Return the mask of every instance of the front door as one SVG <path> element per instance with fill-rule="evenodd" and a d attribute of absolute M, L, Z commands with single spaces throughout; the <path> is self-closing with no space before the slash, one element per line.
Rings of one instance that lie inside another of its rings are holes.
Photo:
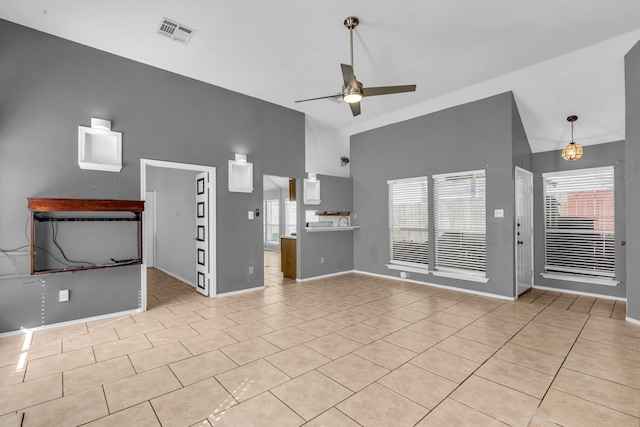
<path fill-rule="evenodd" d="M 209 190 L 209 172 L 203 172 L 196 175 L 196 272 L 196 287 L 197 291 L 204 295 L 209 295 L 209 289 L 211 277 L 211 272 L 209 248 L 210 233 L 209 226 L 210 206 L 211 204 Z"/>
<path fill-rule="evenodd" d="M 516 287 L 517 295 L 520 295 L 532 287 L 534 274 L 533 261 L 533 177 L 532 173 L 516 166 L 515 173 L 515 216 L 516 240 L 515 244 L 516 256 Z"/>

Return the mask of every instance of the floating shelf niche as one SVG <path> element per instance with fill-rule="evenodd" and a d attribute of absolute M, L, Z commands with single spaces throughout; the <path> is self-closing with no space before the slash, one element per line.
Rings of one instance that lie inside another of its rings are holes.
<path fill-rule="evenodd" d="M 253 189 L 253 164 L 248 162 L 247 161 L 247 156 L 242 154 L 235 154 L 235 160 L 228 160 L 228 188 L 230 192 L 252 193 Z"/>
<path fill-rule="evenodd" d="M 119 172 L 122 168 L 122 132 L 111 131 L 111 122 L 107 120 L 91 118 L 91 127 L 78 126 L 78 164 L 81 169 L 106 171 L 113 172 Z"/>

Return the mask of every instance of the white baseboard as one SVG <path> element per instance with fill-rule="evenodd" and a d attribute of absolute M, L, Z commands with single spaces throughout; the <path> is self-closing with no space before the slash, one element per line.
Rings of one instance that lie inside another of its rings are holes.
<path fill-rule="evenodd" d="M 305 282 L 310 281 L 327 278 L 333 277 L 356 272 L 355 270 L 349 270 L 347 271 L 337 272 L 324 275 L 317 276 L 301 279 L 296 279 L 297 282 Z"/>
<path fill-rule="evenodd" d="M 161 267 L 157 266 L 153 268 L 155 268 L 189 285 L 195 288 L 196 284 L 195 283 L 176 275 L 169 271 Z"/>
<path fill-rule="evenodd" d="M 536 289 L 552 291 L 579 295 L 599 298 L 620 301 L 627 301 L 627 299 L 623 297 L 617 297 L 598 294 L 579 291 L 563 289 L 561 288 L 550 287 L 542 286 L 538 286 L 534 284 L 534 289 Z"/>
<path fill-rule="evenodd" d="M 131 310 L 107 314 L 85 318 L 62 322 L 30 328 L 21 328 L 21 330 L 8 332 L 4 333 L 0 333 L 0 338 L 21 334 L 56 328 L 66 326 L 83 323 L 115 317 L 130 315 L 138 313 L 143 311 L 140 308 Z"/>
<path fill-rule="evenodd" d="M 231 296 L 246 293 L 260 290 L 264 290 L 266 288 L 263 286 L 257 286 L 259 287 L 250 288 L 236 291 L 232 291 L 223 293 L 217 293 L 216 297 L 229 296 Z"/>
<path fill-rule="evenodd" d="M 626 316 L 625 320 L 633 324 L 640 325 L 640 320 L 634 319 L 627 316 Z"/>

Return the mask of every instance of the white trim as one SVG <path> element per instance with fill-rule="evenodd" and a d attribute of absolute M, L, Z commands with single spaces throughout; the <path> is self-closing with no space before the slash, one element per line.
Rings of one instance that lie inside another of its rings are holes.
<path fill-rule="evenodd" d="M 626 316 L 625 319 L 627 321 L 634 324 L 639 325 L 640 325 L 640 320 L 635 319 L 631 318 L 628 316 Z"/>
<path fill-rule="evenodd" d="M 487 283 L 490 278 L 478 276 L 465 274 L 461 273 L 457 273 L 445 271 L 433 271 L 432 274 L 438 277 L 444 277 L 457 279 L 482 283 Z"/>
<path fill-rule="evenodd" d="M 392 264 L 386 264 L 385 266 L 389 269 L 403 271 L 407 271 L 419 274 L 427 275 L 433 272 L 427 268 L 423 268 L 415 267 L 405 265 L 390 263 Z"/>
<path fill-rule="evenodd" d="M 387 184 L 402 182 L 409 182 L 428 181 L 429 177 L 427 176 L 422 176 L 418 177 L 415 177 L 400 179 L 387 180 Z"/>
<path fill-rule="evenodd" d="M 255 291 L 264 290 L 266 286 L 259 286 L 257 287 L 240 290 L 221 293 L 217 294 L 216 297 L 230 296 L 235 295 L 251 292 Z"/>
<path fill-rule="evenodd" d="M 445 178 L 452 176 L 458 176 L 463 175 L 467 176 L 477 174 L 483 174 L 483 177 L 486 173 L 486 169 L 478 169 L 480 170 L 462 171 L 449 173 L 437 174 L 432 175 L 433 180 L 434 179 Z"/>
<path fill-rule="evenodd" d="M 570 290 L 561 288 L 557 288 L 545 286 L 540 286 L 534 285 L 534 288 L 537 289 L 553 291 L 557 292 L 573 294 L 579 295 L 599 298 L 620 301 L 627 301 L 626 297 L 618 297 L 599 294 L 580 291 Z"/>
<path fill-rule="evenodd" d="M 177 275 L 172 273 L 169 271 L 161 267 L 157 266 L 153 268 L 155 268 L 161 271 L 166 274 L 175 278 L 195 288 L 196 284 Z"/>
<path fill-rule="evenodd" d="M 15 331 L 0 333 L 0 338 L 17 335 L 24 333 L 33 332 L 50 329 L 94 321 L 116 317 L 130 315 L 142 312 L 141 308 L 131 310 L 113 313 L 90 317 L 46 325 L 30 328 L 23 328 L 19 331 Z"/>
<path fill-rule="evenodd" d="M 140 158 L 140 188 L 141 200 L 145 201 L 146 195 L 146 166 L 174 169 L 189 170 L 201 172 L 208 172 L 210 177 L 208 184 L 211 197 L 210 203 L 209 228 L 211 232 L 209 242 L 209 264 L 212 270 L 209 293 L 210 298 L 214 298 L 217 294 L 217 268 L 216 241 L 217 237 L 216 224 L 216 202 L 217 198 L 216 189 L 216 167 L 150 159 Z M 143 311 L 147 311 L 147 267 L 146 260 L 143 256 L 143 262 L 141 266 L 141 307 Z"/>
<path fill-rule="evenodd" d="M 332 273 L 324 275 L 316 276 L 308 278 L 301 279 L 299 278 L 296 279 L 296 282 L 305 282 L 310 281 L 327 278 L 338 276 L 355 272 L 355 270 L 348 270 L 346 271 Z"/>
<path fill-rule="evenodd" d="M 353 270 L 354 273 L 358 273 L 382 278 L 390 279 L 418 284 L 428 286 L 450 290 L 458 291 L 472 294 L 481 296 L 485 296 L 498 299 L 509 301 L 514 301 L 517 299 L 514 297 L 510 297 L 501 295 L 478 291 L 455 287 L 430 283 L 403 278 L 398 278 L 393 276 L 389 276 L 381 274 L 371 273 L 358 270 Z"/>
<path fill-rule="evenodd" d="M 610 279 L 600 278 L 585 276 L 576 276 L 559 274 L 551 273 L 539 273 L 543 278 L 548 279 L 568 281 L 599 285 L 608 286 L 617 286 L 620 282 L 616 280 Z"/>

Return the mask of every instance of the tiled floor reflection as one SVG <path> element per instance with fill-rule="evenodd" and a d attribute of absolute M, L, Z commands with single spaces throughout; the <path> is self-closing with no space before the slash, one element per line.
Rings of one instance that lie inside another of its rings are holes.
<path fill-rule="evenodd" d="M 624 321 L 625 303 L 547 291 L 528 291 L 516 303 L 383 278 L 352 274 L 301 283 L 281 278 L 278 252 L 266 261 L 264 290 L 213 299 L 198 295 L 193 288 L 152 268 L 148 275 L 148 312 L 52 329 L 0 339 L 0 426 L 224 426 L 542 426 L 640 426 L 640 328 Z"/>

